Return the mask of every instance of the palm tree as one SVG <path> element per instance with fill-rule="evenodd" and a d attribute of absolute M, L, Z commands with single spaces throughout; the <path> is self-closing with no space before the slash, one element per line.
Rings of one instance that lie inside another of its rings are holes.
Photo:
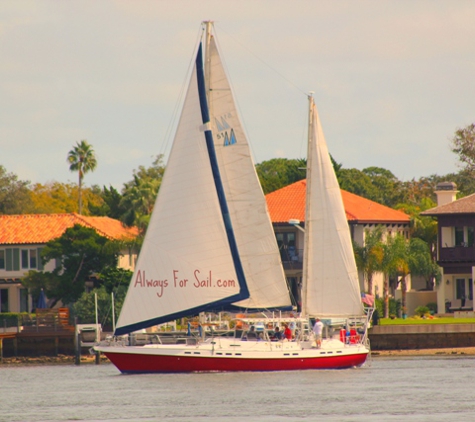
<path fill-rule="evenodd" d="M 148 225 L 158 191 L 160 186 L 161 180 L 149 177 L 141 178 L 135 173 L 133 182 L 125 189 L 120 203 L 121 207 L 127 210 L 120 218 L 123 223 L 128 226 L 135 225 L 144 233 Z"/>
<path fill-rule="evenodd" d="M 367 292 L 373 296 L 373 276 L 375 272 L 379 271 L 382 258 L 382 241 L 383 229 L 381 225 L 372 230 L 366 230 L 365 234 L 364 245 L 362 246 L 355 243 L 353 245 L 355 254 L 355 258 L 358 269 L 362 271 L 367 284 Z"/>
<path fill-rule="evenodd" d="M 396 275 L 403 264 L 404 249 L 401 247 L 402 239 L 404 240 L 401 235 L 392 236 L 388 235 L 382 246 L 382 258 L 380 264 L 380 268 L 384 275 L 383 282 L 384 315 L 385 319 L 389 317 L 389 283 L 390 277 Z"/>
<path fill-rule="evenodd" d="M 79 178 L 78 189 L 78 211 L 80 215 L 82 212 L 82 180 L 85 174 L 90 171 L 94 171 L 97 165 L 97 162 L 94 151 L 89 143 L 85 140 L 76 143 L 76 145 L 68 154 L 67 160 L 70 165 L 70 171 L 78 171 Z"/>
<path fill-rule="evenodd" d="M 432 263 L 430 250 L 426 242 L 418 238 L 412 238 L 408 240 L 400 234 L 397 235 L 389 237 L 384 245 L 383 271 L 384 273 L 384 287 L 385 317 L 389 317 L 389 277 L 392 276 L 400 277 L 401 289 L 401 305 L 404 313 L 406 313 L 407 276 L 410 274 L 415 275 L 422 275 L 426 277 L 433 277 L 437 279 L 438 275 L 438 271 L 437 266 Z"/>

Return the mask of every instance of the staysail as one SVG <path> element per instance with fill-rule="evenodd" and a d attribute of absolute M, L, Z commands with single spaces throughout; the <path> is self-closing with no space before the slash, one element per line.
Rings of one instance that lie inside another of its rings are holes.
<path fill-rule="evenodd" d="M 168 163 L 139 257 L 117 325 L 116 335 L 122 334 L 200 312 L 226 308 L 233 305 L 248 308 L 266 308 L 291 306 L 274 234 L 263 195 L 234 103 L 229 84 L 221 62 L 214 38 L 210 36 L 208 59 L 210 64 L 209 79 L 205 84 L 201 44 L 198 52 Z"/>
<path fill-rule="evenodd" d="M 323 317 L 335 317 L 358 316 L 364 314 L 360 295 L 358 277 L 350 233 L 339 186 L 332 164 L 316 107 L 312 96 L 309 97 L 310 108 L 308 153 L 307 158 L 307 190 L 305 228 L 305 241 L 303 301 L 304 310 L 307 315 Z"/>

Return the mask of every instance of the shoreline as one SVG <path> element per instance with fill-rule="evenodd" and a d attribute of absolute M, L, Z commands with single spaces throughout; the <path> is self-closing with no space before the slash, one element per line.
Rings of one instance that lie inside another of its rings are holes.
<path fill-rule="evenodd" d="M 393 357 L 406 356 L 410 357 L 419 356 L 453 356 L 457 355 L 462 356 L 475 356 L 475 347 L 450 347 L 448 348 L 425 349 L 393 350 L 385 350 L 371 351 L 371 357 L 386 357 L 390 356 Z"/>
<path fill-rule="evenodd" d="M 462 347 L 460 348 L 448 348 L 426 349 L 394 350 L 371 351 L 370 358 L 387 357 L 406 357 L 429 356 L 475 356 L 475 347 Z M 18 357 L 3 357 L 3 363 L 0 363 L 0 368 L 3 366 L 38 365 L 61 364 L 75 364 L 75 357 L 67 355 L 61 355 L 57 356 Z M 81 355 L 80 365 L 86 364 L 88 365 L 97 363 L 95 355 Z M 101 354 L 100 364 L 109 364 L 110 360 Z"/>

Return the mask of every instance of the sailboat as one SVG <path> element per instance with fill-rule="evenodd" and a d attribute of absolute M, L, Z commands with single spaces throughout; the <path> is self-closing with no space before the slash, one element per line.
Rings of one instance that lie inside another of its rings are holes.
<path fill-rule="evenodd" d="M 341 198 L 329 184 L 337 184 L 312 98 L 310 105 L 309 146 L 307 177 L 306 243 L 302 314 L 297 317 L 288 312 L 292 306 L 277 244 L 264 197 L 218 49 L 211 22 L 204 22 L 204 36 L 197 49 L 196 58 L 170 156 L 144 241 L 113 337 L 94 346 L 94 351 L 104 353 L 122 373 L 296 370 L 326 368 L 345 368 L 363 365 L 369 352 L 365 323 L 357 322 L 364 314 L 358 290 L 356 265 L 349 276 L 343 265 L 354 264 L 348 228 L 324 224 L 325 231 L 330 226 L 339 233 L 331 235 L 331 245 L 318 246 L 320 218 L 331 219 L 344 212 Z M 236 312 L 234 330 L 223 333 L 202 330 L 200 337 L 184 334 L 171 339 L 154 333 L 145 343 L 136 344 L 133 333 L 181 318 L 223 312 Z M 309 320 L 311 316 L 344 317 L 361 331 L 350 341 L 330 335 L 318 346 L 313 336 Z M 291 322 L 296 324 L 296 337 L 283 340 L 272 339 L 274 328 Z M 328 266 L 339 267 L 339 274 L 331 275 L 321 268 Z M 322 299 L 330 290 L 332 297 L 341 307 Z M 316 287 L 322 275 L 329 288 Z M 248 333 L 257 327 L 260 334 L 254 338 Z M 314 182 L 320 175 L 328 179 Z M 338 249 L 337 243 L 349 244 Z M 326 206 L 341 208 L 338 212 Z M 324 255 L 316 261 L 316 253 Z"/>

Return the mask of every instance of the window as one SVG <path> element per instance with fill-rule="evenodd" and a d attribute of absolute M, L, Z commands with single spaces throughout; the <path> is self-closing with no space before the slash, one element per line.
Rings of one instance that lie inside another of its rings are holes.
<path fill-rule="evenodd" d="M 30 255 L 29 260 L 30 258 L 29 267 L 32 268 L 37 268 L 37 250 L 35 249 L 30 249 Z"/>
<path fill-rule="evenodd" d="M 465 279 L 456 279 L 456 298 L 458 299 L 462 299 L 462 297 L 465 297 Z"/>
<path fill-rule="evenodd" d="M 284 233 L 275 233 L 276 239 L 280 251 L 282 262 L 297 261 L 298 259 L 298 252 L 296 248 L 296 234 L 293 232 L 286 232 Z"/>
<path fill-rule="evenodd" d="M 471 278 L 469 279 L 459 278 L 461 279 L 456 279 L 456 299 L 461 299 L 465 298 L 467 300 L 473 300 L 473 283 Z"/>
<path fill-rule="evenodd" d="M 463 227 L 455 227 L 455 245 L 458 246 L 463 246 L 464 244 L 464 232 Z"/>
<path fill-rule="evenodd" d="M 21 268 L 24 269 L 30 269 L 37 268 L 37 250 L 35 249 L 22 249 L 21 252 Z"/>
<path fill-rule="evenodd" d="M 20 312 L 28 312 L 28 289 L 26 289 L 22 288 L 21 290 L 20 288 Z"/>
<path fill-rule="evenodd" d="M 5 252 L 4 250 L 0 250 L 0 269 L 5 269 Z"/>
<path fill-rule="evenodd" d="M 467 227 L 467 242 L 469 247 L 475 246 L 474 245 L 474 227 Z"/>
<path fill-rule="evenodd" d="M 7 312 L 9 311 L 8 304 L 9 303 L 8 296 L 8 289 L 0 289 L 0 312 Z"/>
<path fill-rule="evenodd" d="M 28 250 L 21 250 L 21 268 L 23 269 L 27 269 L 29 268 L 28 261 Z"/>

